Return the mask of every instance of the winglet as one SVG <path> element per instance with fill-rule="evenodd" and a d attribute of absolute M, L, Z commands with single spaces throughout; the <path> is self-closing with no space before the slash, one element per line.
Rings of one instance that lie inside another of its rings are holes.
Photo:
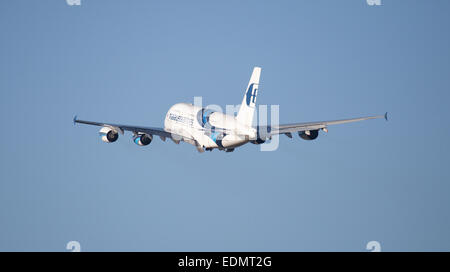
<path fill-rule="evenodd" d="M 77 119 L 77 115 L 75 115 L 73 119 L 73 123 L 75 126 Z"/>
<path fill-rule="evenodd" d="M 386 112 L 384 116 L 385 120 L 388 121 L 388 112 Z"/>

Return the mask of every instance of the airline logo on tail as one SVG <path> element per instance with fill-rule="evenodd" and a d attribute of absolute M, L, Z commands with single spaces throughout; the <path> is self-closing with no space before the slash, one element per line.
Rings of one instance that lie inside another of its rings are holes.
<path fill-rule="evenodd" d="M 254 107 L 255 105 L 258 88 L 258 84 L 252 83 L 249 87 L 246 94 L 246 102 L 247 106 L 249 106 Z"/>

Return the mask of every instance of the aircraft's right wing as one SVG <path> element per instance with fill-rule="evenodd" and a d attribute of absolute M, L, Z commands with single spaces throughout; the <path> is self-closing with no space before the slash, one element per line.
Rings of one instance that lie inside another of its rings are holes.
<path fill-rule="evenodd" d="M 273 135 L 280 134 L 285 134 L 291 137 L 291 133 L 296 132 L 310 131 L 317 130 L 321 129 L 326 130 L 329 125 L 334 125 L 355 122 L 366 120 L 373 119 L 383 118 L 387 120 L 387 112 L 383 115 L 371 116 L 363 117 L 348 119 L 336 120 L 328 121 L 308 122 L 302 123 L 284 124 L 276 126 L 259 126 L 258 129 L 263 136 L 264 134 L 269 137 Z"/>

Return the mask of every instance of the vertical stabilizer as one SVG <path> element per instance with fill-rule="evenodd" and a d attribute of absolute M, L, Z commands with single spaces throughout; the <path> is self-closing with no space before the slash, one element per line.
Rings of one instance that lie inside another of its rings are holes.
<path fill-rule="evenodd" d="M 261 71 L 261 67 L 254 67 L 249 83 L 240 108 L 236 118 L 238 122 L 244 125 L 251 127 L 252 125 L 255 109 L 256 99 L 259 87 L 259 83 Z"/>

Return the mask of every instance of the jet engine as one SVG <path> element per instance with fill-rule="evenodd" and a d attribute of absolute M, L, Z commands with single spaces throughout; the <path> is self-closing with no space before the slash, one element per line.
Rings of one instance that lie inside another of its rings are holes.
<path fill-rule="evenodd" d="M 133 135 L 133 140 L 137 145 L 141 146 L 145 146 L 151 143 L 153 136 L 148 134 L 139 134 L 134 136 Z"/>
<path fill-rule="evenodd" d="M 119 137 L 118 132 L 111 128 L 107 127 L 102 127 L 99 132 L 99 134 L 103 142 L 112 143 L 110 142 L 115 142 L 118 138 Z"/>
<path fill-rule="evenodd" d="M 313 140 L 317 138 L 319 133 L 319 131 L 317 130 L 310 130 L 308 131 L 299 131 L 298 133 L 300 137 L 301 138 L 305 140 Z"/>

